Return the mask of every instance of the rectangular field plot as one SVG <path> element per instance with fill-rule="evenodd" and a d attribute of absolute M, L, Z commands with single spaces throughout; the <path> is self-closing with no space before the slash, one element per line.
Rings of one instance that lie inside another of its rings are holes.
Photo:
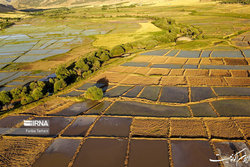
<path fill-rule="evenodd" d="M 239 139 L 243 138 L 243 136 L 240 132 L 238 128 L 234 122 L 234 121 L 229 118 L 225 118 L 215 119 L 206 118 L 204 120 L 208 128 L 208 132 L 211 136 L 212 138 L 233 139 Z"/>
<path fill-rule="evenodd" d="M 186 69 L 198 69 L 198 65 L 184 65 L 183 68 Z"/>
<path fill-rule="evenodd" d="M 189 102 L 188 93 L 188 88 L 186 87 L 164 87 L 163 86 L 161 95 L 160 100 L 162 102 L 179 103 L 185 103 Z"/>
<path fill-rule="evenodd" d="M 22 77 L 20 76 L 25 76 L 29 74 L 29 72 L 25 72 L 21 71 L 22 72 L 18 72 L 13 75 L 12 75 L 7 78 L 6 78 L 0 82 L 0 85 L 3 85 L 11 81 L 16 79 L 17 78 Z"/>
<path fill-rule="evenodd" d="M 151 68 L 161 68 L 176 69 L 180 69 L 182 66 L 182 64 L 154 64 L 149 67 Z"/>
<path fill-rule="evenodd" d="M 199 58 L 200 56 L 201 51 L 185 51 L 181 50 L 179 54 L 176 56 L 178 57 L 193 58 Z"/>
<path fill-rule="evenodd" d="M 172 156 L 174 167 L 182 167 L 186 166 L 199 167 L 217 167 L 220 165 L 219 164 L 214 162 L 210 162 L 209 159 L 216 159 L 216 157 L 213 152 L 212 148 L 209 143 L 208 141 L 198 140 L 171 140 L 171 144 Z"/>
<path fill-rule="evenodd" d="M 90 136 L 107 136 L 124 137 L 128 137 L 130 131 L 130 127 L 132 120 L 131 118 L 127 118 L 109 117 L 101 117 L 96 123 L 93 128 L 91 132 L 90 131 Z"/>
<path fill-rule="evenodd" d="M 201 53 L 201 57 L 210 57 L 211 51 L 204 51 Z"/>
<path fill-rule="evenodd" d="M 245 56 L 245 57 L 250 58 L 250 50 L 243 50 L 243 52 Z"/>
<path fill-rule="evenodd" d="M 173 137 L 177 138 L 180 137 L 185 137 L 189 138 L 190 137 L 194 137 L 198 138 L 207 137 L 206 131 L 203 125 L 202 120 L 193 118 L 187 119 L 179 119 L 175 118 L 177 119 L 170 119 L 170 136 Z"/>
<path fill-rule="evenodd" d="M 129 154 L 128 167 L 150 167 L 154 166 L 161 167 L 169 167 L 169 160 L 168 149 L 168 145 L 167 141 L 161 140 L 150 140 L 132 139 L 130 143 L 130 150 Z"/>
<path fill-rule="evenodd" d="M 146 76 L 134 75 L 129 75 L 126 79 L 121 82 L 123 84 L 138 85 L 157 85 L 159 82 L 161 77 L 157 76 L 151 77 Z"/>
<path fill-rule="evenodd" d="M 136 116 L 143 116 L 162 117 L 189 117 L 190 115 L 188 108 L 185 106 L 172 106 L 158 105 L 148 104 L 136 102 L 122 101 L 118 101 L 120 102 L 116 102 L 107 110 L 105 114 L 108 115 L 120 115 L 131 116 L 129 115 Z"/>
<path fill-rule="evenodd" d="M 165 137 L 168 135 L 169 129 L 169 122 L 167 119 L 163 118 L 164 119 L 159 118 L 155 119 L 150 119 L 134 118 L 133 123 L 132 121 L 131 132 L 133 137 L 139 137 L 137 136 L 146 137 Z"/>
<path fill-rule="evenodd" d="M 230 155 L 231 156 L 237 152 L 238 152 L 244 149 L 248 149 L 246 150 L 246 154 L 249 155 L 250 153 L 248 146 L 243 142 L 222 142 L 216 141 L 212 143 L 215 145 L 216 150 L 222 154 L 219 156 L 221 159 L 230 159 Z M 235 166 L 249 166 L 241 161 L 237 162 L 239 163 L 234 162 L 230 162 L 229 160 L 225 161 L 223 161 L 223 165 L 226 167 Z"/>
<path fill-rule="evenodd" d="M 250 118 L 235 118 L 235 120 L 238 126 L 242 129 L 244 136 L 248 139 L 250 139 Z"/>
<path fill-rule="evenodd" d="M 147 62 L 127 62 L 123 64 L 120 66 L 125 66 L 138 67 L 146 67 L 150 64 Z"/>
<path fill-rule="evenodd" d="M 216 97 L 210 87 L 191 87 L 191 100 L 192 102 L 199 101 L 207 99 Z"/>
<path fill-rule="evenodd" d="M 250 104 L 250 100 L 244 99 L 232 99 L 230 100 L 224 100 L 216 101 L 212 102 L 213 106 L 214 106 L 216 111 L 218 112 L 220 116 L 231 117 L 236 116 L 245 116 L 249 117 L 250 116 L 250 112 L 249 108 Z"/>
<path fill-rule="evenodd" d="M 53 113 L 47 115 L 63 116 L 74 116 L 79 115 L 85 112 L 89 109 L 93 107 L 99 103 L 95 101 L 86 100 L 88 101 L 77 103 L 76 103 L 65 109 L 63 109 L 63 110 L 56 113 Z"/>
<path fill-rule="evenodd" d="M 69 126 L 63 134 L 62 136 L 85 136 L 91 124 L 95 121 L 96 117 L 78 117 L 73 123 L 73 124 Z"/>
<path fill-rule="evenodd" d="M 246 65 L 200 65 L 200 69 L 218 69 L 233 70 L 250 70 L 250 66 Z"/>
<path fill-rule="evenodd" d="M 37 167 L 44 166 L 48 167 L 63 166 L 68 166 L 78 147 L 81 141 L 80 139 L 56 139 L 46 150 L 35 162 L 32 166 Z"/>
<path fill-rule="evenodd" d="M 213 51 L 211 55 L 211 57 L 237 57 L 242 58 L 243 57 L 240 51 Z"/>
<path fill-rule="evenodd" d="M 88 138 L 84 144 L 82 146 L 78 154 L 77 155 L 75 160 L 73 164 L 73 167 L 78 167 L 83 165 L 84 163 L 84 167 L 99 167 L 103 166 L 110 167 L 120 167 L 124 165 L 127 147 L 127 140 L 123 139 L 119 139 L 99 138 Z"/>
<path fill-rule="evenodd" d="M 246 60 L 243 58 L 232 58 L 234 59 L 230 58 L 224 58 L 224 60 L 227 66 L 228 65 L 247 65 L 248 64 Z"/>
<path fill-rule="evenodd" d="M 190 105 L 193 115 L 193 116 L 198 117 L 217 117 L 217 115 L 213 110 L 211 106 L 210 107 L 209 103 L 200 103 L 196 104 Z"/>
<path fill-rule="evenodd" d="M 29 116 L 9 116 L 7 117 L 6 117 L 0 120 L 0 128 L 11 128 L 29 118 Z"/>
<path fill-rule="evenodd" d="M 215 90 L 216 94 L 218 94 L 220 96 L 250 96 L 250 88 L 242 87 L 214 87 L 213 89 Z"/>
<path fill-rule="evenodd" d="M 140 93 L 143 88 L 143 86 L 136 86 L 133 88 L 124 95 L 122 96 L 127 97 L 134 98 Z"/>
<path fill-rule="evenodd" d="M 179 51 L 180 50 L 170 50 L 172 51 L 165 56 L 170 56 L 171 57 L 176 56 Z"/>
<path fill-rule="evenodd" d="M 11 57 L 7 58 L 9 57 L 5 58 L 1 58 L 0 56 L 0 63 L 10 63 L 16 59 L 18 57 Z"/>
<path fill-rule="evenodd" d="M 0 165 L 1 167 L 14 166 L 32 166 L 32 165 L 37 157 L 38 156 L 48 147 L 51 142 L 51 138 L 25 138 L 15 137 L 9 138 L 3 137 L 0 141 L 0 153 L 4 158 L 0 161 Z"/>
<path fill-rule="evenodd" d="M 87 115 L 99 115 L 100 114 L 108 108 L 111 104 L 112 103 L 108 101 L 104 101 L 102 102 L 96 106 L 92 108 L 85 113 Z"/>
<path fill-rule="evenodd" d="M 169 50 L 165 49 L 160 49 L 162 50 L 157 50 L 144 53 L 143 53 L 139 55 L 143 55 L 156 56 L 162 56 L 166 54 Z"/>
<path fill-rule="evenodd" d="M 139 98 L 143 98 L 149 100 L 156 101 L 158 98 L 160 91 L 161 87 L 158 87 L 148 86 L 146 87 L 145 87 L 139 97 Z"/>
<path fill-rule="evenodd" d="M 132 87 L 130 86 L 119 86 L 117 87 L 116 87 L 112 89 L 105 93 L 105 96 L 108 97 L 118 97 L 125 93 L 126 92 Z"/>
<path fill-rule="evenodd" d="M 0 72 L 0 80 L 2 80 L 11 76 L 17 73 L 18 72 Z"/>

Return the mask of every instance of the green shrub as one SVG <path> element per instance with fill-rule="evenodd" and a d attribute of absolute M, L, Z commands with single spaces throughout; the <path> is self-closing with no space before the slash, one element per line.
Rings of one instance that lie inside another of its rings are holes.
<path fill-rule="evenodd" d="M 102 89 L 95 86 L 93 87 L 88 88 L 84 95 L 84 96 L 86 99 L 95 100 L 101 100 L 103 97 L 103 93 Z"/>
<path fill-rule="evenodd" d="M 27 95 L 23 97 L 22 96 L 21 103 L 23 105 L 28 104 L 34 101 L 34 100 L 31 95 Z"/>
<path fill-rule="evenodd" d="M 42 88 L 38 87 L 40 88 L 36 88 L 32 91 L 31 95 L 34 100 L 38 100 L 42 98 L 43 96 Z"/>
<path fill-rule="evenodd" d="M 92 72 L 91 71 L 87 71 L 87 72 L 82 73 L 82 78 L 85 78 L 89 76 Z"/>
<path fill-rule="evenodd" d="M 10 103 L 12 99 L 11 98 L 9 92 L 5 91 L 1 91 L 0 94 L 0 102 L 5 105 L 5 104 Z"/>
<path fill-rule="evenodd" d="M 92 68 L 92 70 L 95 71 L 97 71 L 101 66 L 100 62 L 97 60 L 93 63 Z"/>
<path fill-rule="evenodd" d="M 124 49 L 126 53 L 130 53 L 133 49 L 133 45 L 130 43 L 125 43 L 127 44 L 123 44 L 122 46 Z"/>
<path fill-rule="evenodd" d="M 118 46 L 113 47 L 111 51 L 112 58 L 113 57 L 118 56 L 120 56 L 125 53 L 125 49 L 120 45 L 116 45 Z"/>
<path fill-rule="evenodd" d="M 19 88 L 15 88 L 16 89 L 12 89 L 10 92 L 13 99 L 16 100 L 21 98 L 21 94 L 22 90 Z"/>
<path fill-rule="evenodd" d="M 61 65 L 56 69 L 56 73 L 55 71 L 57 78 L 62 79 L 66 79 L 70 74 L 69 70 L 67 69 L 65 65 Z"/>
<path fill-rule="evenodd" d="M 55 81 L 54 86 L 54 92 L 57 92 L 63 89 L 67 86 L 66 82 L 64 80 L 60 79 L 60 80 Z"/>
<path fill-rule="evenodd" d="M 87 64 L 86 64 L 85 60 L 87 59 L 83 58 L 79 60 L 76 62 L 76 67 L 80 69 L 85 72 L 86 71 L 90 70 L 89 69 L 89 65 Z"/>

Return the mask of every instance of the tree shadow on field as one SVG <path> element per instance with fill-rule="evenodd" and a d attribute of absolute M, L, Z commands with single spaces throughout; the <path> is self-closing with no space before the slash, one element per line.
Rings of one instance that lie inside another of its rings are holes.
<path fill-rule="evenodd" d="M 105 93 L 108 88 L 109 84 L 109 80 L 105 77 L 100 79 L 96 82 L 96 86 L 100 88 L 102 88 L 103 92 Z"/>

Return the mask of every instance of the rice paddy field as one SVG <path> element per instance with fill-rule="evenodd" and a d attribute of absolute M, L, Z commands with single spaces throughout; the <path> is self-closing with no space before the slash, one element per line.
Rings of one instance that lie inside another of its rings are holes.
<path fill-rule="evenodd" d="M 203 30 L 204 38 L 191 41 L 178 41 L 158 46 L 150 50 L 142 50 L 129 56 L 119 57 L 87 79 L 75 84 L 66 90 L 35 103 L 2 115 L 0 121 L 0 166 L 77 166 L 96 167 L 104 166 L 113 167 L 123 166 L 128 167 L 204 167 L 208 166 L 231 167 L 236 166 L 236 162 L 223 161 L 219 162 L 212 162 L 208 159 L 218 160 L 230 158 L 230 156 L 244 149 L 246 154 L 250 156 L 250 84 L 249 5 L 227 4 L 221 4 L 213 2 L 193 4 L 189 6 L 177 4 L 172 6 L 170 2 L 164 5 L 144 5 L 133 7 L 111 8 L 104 10 L 100 7 L 72 7 L 69 14 L 62 14 L 65 18 L 55 18 L 47 16 L 28 16 L 13 26 L 0 32 L 0 90 L 8 90 L 25 85 L 32 81 L 44 79 L 48 75 L 54 75 L 54 68 L 60 64 L 69 62 L 98 47 L 112 48 L 117 45 L 144 39 L 161 30 L 152 24 L 150 19 L 135 16 L 165 16 L 173 18 L 178 22 L 197 26 Z M 24 120 L 49 120 L 49 133 L 34 134 L 27 131 L 22 131 L 25 127 Z M 103 99 L 98 101 L 81 101 L 76 99 L 81 98 L 88 89 L 94 86 L 101 88 L 104 93 Z M 238 166 L 248 166 L 249 158 L 245 161 L 239 161 Z"/>

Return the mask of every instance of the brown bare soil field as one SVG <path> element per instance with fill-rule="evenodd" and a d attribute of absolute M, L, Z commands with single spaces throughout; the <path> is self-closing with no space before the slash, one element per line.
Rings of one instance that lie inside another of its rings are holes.
<path fill-rule="evenodd" d="M 162 64 L 166 63 L 167 60 L 168 62 L 168 57 L 158 56 L 154 56 L 150 62 L 154 64 Z"/>
<path fill-rule="evenodd" d="M 155 56 L 139 56 L 135 57 L 132 61 L 133 62 L 150 62 L 150 60 Z"/>
<path fill-rule="evenodd" d="M 184 75 L 187 76 L 208 76 L 209 74 L 209 70 L 205 69 L 186 69 Z"/>
<path fill-rule="evenodd" d="M 123 74 L 115 72 L 105 72 L 102 74 L 98 75 L 90 80 L 93 82 L 96 82 L 101 79 L 104 78 L 105 78 L 111 83 L 117 83 L 123 80 L 128 74 Z"/>
<path fill-rule="evenodd" d="M 54 99 L 44 102 L 44 103 L 37 106 L 28 110 L 25 110 L 25 113 L 35 114 L 40 115 L 42 115 L 48 112 L 53 110 L 60 109 L 63 107 L 65 107 L 70 105 L 74 102 L 61 98 L 52 98 Z"/>
<path fill-rule="evenodd" d="M 231 75 L 231 74 L 228 70 L 214 69 L 210 69 L 210 76 L 215 77 L 225 77 L 223 76 L 227 77 L 230 77 Z"/>
<path fill-rule="evenodd" d="M 246 70 L 231 70 L 232 76 L 235 77 L 248 77 L 248 71 Z"/>
<path fill-rule="evenodd" d="M 166 77 L 162 77 L 162 85 L 174 86 L 175 85 L 186 85 L 187 83 L 186 79 L 184 78 L 186 77 L 178 76 L 164 76 Z"/>
<path fill-rule="evenodd" d="M 244 135 L 248 138 L 250 138 L 250 118 L 235 118 L 236 122 L 243 131 Z"/>
<path fill-rule="evenodd" d="M 0 152 L 1 156 L 0 161 L 0 166 L 4 167 L 11 166 L 31 166 L 34 162 L 37 157 L 37 155 L 44 151 L 48 146 L 51 141 L 51 139 L 47 138 L 34 138 L 14 137 L 4 137 L 4 138 L 0 140 Z"/>
<path fill-rule="evenodd" d="M 173 137 L 207 137 L 207 135 L 204 127 L 201 120 L 199 119 L 194 118 L 188 119 L 181 119 L 175 118 L 177 119 L 170 119 L 170 136 Z"/>
<path fill-rule="evenodd" d="M 204 65 L 223 65 L 224 63 L 222 58 L 202 58 L 201 63 L 199 64 Z"/>
<path fill-rule="evenodd" d="M 133 136 L 167 136 L 169 129 L 169 125 L 168 120 L 164 119 L 147 119 L 135 118 L 132 123 L 131 130 Z"/>
<path fill-rule="evenodd" d="M 212 136 L 210 137 L 227 138 L 241 138 L 243 137 L 239 130 L 238 129 L 232 119 L 226 118 L 212 119 L 206 118 L 208 119 L 204 119 L 205 122 L 208 128 L 209 134 Z"/>
<path fill-rule="evenodd" d="M 151 68 L 145 67 L 138 67 L 138 68 L 135 72 L 135 73 L 145 75 L 151 70 Z"/>
<path fill-rule="evenodd" d="M 211 77 L 187 77 L 188 82 L 190 86 L 225 86 L 227 85 L 224 79 L 225 78 Z"/>
<path fill-rule="evenodd" d="M 227 66 L 228 65 L 247 65 L 248 64 L 246 60 L 243 58 L 224 58 L 224 60 Z"/>
<path fill-rule="evenodd" d="M 133 75 L 129 75 L 126 79 L 121 82 L 122 84 L 126 84 L 141 85 L 156 85 L 158 84 L 161 77 L 149 77 L 143 76 Z"/>
<path fill-rule="evenodd" d="M 168 64 L 184 64 L 187 60 L 187 58 L 181 58 L 169 57 L 167 61 L 165 62 Z"/>
<path fill-rule="evenodd" d="M 169 76 L 182 76 L 184 72 L 185 69 L 172 69 L 169 74 Z"/>
<path fill-rule="evenodd" d="M 226 80 L 230 86 L 249 86 L 250 84 L 250 78 L 244 77 L 236 77 L 238 78 L 234 77 L 225 77 Z"/>
<path fill-rule="evenodd" d="M 170 71 L 170 69 L 167 69 L 163 68 L 165 69 L 161 68 L 151 68 L 151 69 L 148 74 L 151 75 L 168 75 Z"/>
<path fill-rule="evenodd" d="M 188 65 L 198 65 L 200 61 L 200 58 L 189 58 L 187 62 L 185 63 Z"/>

